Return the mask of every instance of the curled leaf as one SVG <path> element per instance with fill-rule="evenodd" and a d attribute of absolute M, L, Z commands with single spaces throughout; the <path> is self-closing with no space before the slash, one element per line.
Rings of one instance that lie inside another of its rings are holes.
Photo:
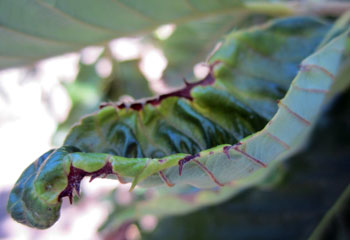
<path fill-rule="evenodd" d="M 196 83 L 187 83 L 184 88 L 169 94 L 129 105 L 123 104 L 106 104 L 100 111 L 85 118 L 71 130 L 63 146 L 49 155 L 44 156 L 43 166 L 31 170 L 31 175 L 25 174 L 21 176 L 10 197 L 9 212 L 13 211 L 12 205 L 18 202 L 33 206 L 22 210 L 23 214 L 11 214 L 16 220 L 34 227 L 49 227 L 57 218 L 57 214 L 44 216 L 36 223 L 36 219 L 28 221 L 24 216 L 34 216 L 37 210 L 35 204 L 41 204 L 39 208 L 53 206 L 59 208 L 61 199 L 67 195 L 71 200 L 74 190 L 78 193 L 81 179 L 85 176 L 97 177 L 104 176 L 118 179 L 122 182 L 132 182 L 132 189 L 137 184 L 145 186 L 188 184 L 201 188 L 210 188 L 223 185 L 250 175 L 256 170 L 267 167 L 270 162 L 287 156 L 297 150 L 312 128 L 330 89 L 334 84 L 340 63 L 345 50 L 348 33 L 342 34 L 302 61 L 299 71 L 285 97 L 279 101 L 279 108 L 277 112 L 277 99 L 282 96 L 295 75 L 301 60 L 306 56 L 304 51 L 295 52 L 293 42 L 297 41 L 304 46 L 308 55 L 317 47 L 328 26 L 320 21 L 309 18 L 293 18 L 276 21 L 262 28 L 250 31 L 233 33 L 228 36 L 219 51 L 211 58 L 212 67 L 207 77 Z M 258 43 L 254 52 L 248 40 Z M 17 194 L 21 191 L 31 191 L 31 196 Z M 28 182 L 24 189 L 20 187 L 21 182 Z M 45 218 L 50 221 L 43 225 Z"/>

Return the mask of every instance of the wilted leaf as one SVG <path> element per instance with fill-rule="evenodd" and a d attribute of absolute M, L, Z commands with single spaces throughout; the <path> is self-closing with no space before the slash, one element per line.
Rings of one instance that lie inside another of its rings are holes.
<path fill-rule="evenodd" d="M 247 239 L 276 240 L 280 239 L 291 240 L 299 240 L 308 239 L 310 235 L 328 210 L 334 203 L 339 195 L 350 183 L 349 142 L 350 127 L 347 120 L 350 113 L 350 92 L 348 92 L 332 104 L 331 110 L 322 115 L 309 144 L 304 150 L 286 161 L 275 170 L 281 172 L 281 179 L 273 185 L 259 185 L 246 189 L 235 195 L 229 200 L 219 205 L 204 208 L 195 212 L 182 216 L 174 216 L 160 219 L 155 232 L 142 234 L 142 239 L 182 239 L 186 240 L 193 239 L 207 240 L 212 239 Z M 344 202 L 343 209 L 337 212 L 327 226 L 329 226 L 327 233 L 319 235 L 325 237 L 316 239 L 336 239 L 347 231 L 348 213 L 344 210 L 348 209 L 349 202 Z M 150 208 L 148 214 L 159 215 Z M 120 218 L 125 214 L 122 209 Z M 143 213 L 136 208 L 136 213 Z"/>
<path fill-rule="evenodd" d="M 80 180 L 85 176 L 97 177 L 101 175 L 112 175 L 122 182 L 133 181 L 133 187 L 140 182 L 145 185 L 152 186 L 164 183 L 170 186 L 177 183 L 185 183 L 204 188 L 212 187 L 245 177 L 274 160 L 280 159 L 294 152 L 305 139 L 317 117 L 329 91 L 335 80 L 348 37 L 346 32 L 302 61 L 301 60 L 314 51 L 328 28 L 326 24 L 318 20 L 310 18 L 293 18 L 275 21 L 261 28 L 231 33 L 212 58 L 211 70 L 207 77 L 197 83 L 187 83 L 183 89 L 151 99 L 130 104 L 105 104 L 101 111 L 85 118 L 72 129 L 65 142 L 65 146 L 55 151 L 42 162 L 34 162 L 29 169 L 42 164 L 35 178 L 28 182 L 28 186 L 23 190 L 21 183 L 28 177 L 25 173 L 19 180 L 12 193 L 8 208 L 19 203 L 19 193 L 30 190 L 31 194 L 26 200 L 25 204 L 40 204 L 39 208 L 47 206 L 59 207 L 61 198 L 67 196 L 71 199 L 74 189 L 79 193 Z M 276 100 L 283 95 L 297 71 L 300 62 L 301 68 L 286 96 L 280 102 L 280 107 L 275 116 L 271 119 L 277 108 Z M 36 219 L 27 219 L 20 214 L 18 220 L 35 226 Z M 38 227 L 49 227 L 52 221 L 45 226 L 38 222 Z M 269 119 L 270 124 L 259 132 Z M 34 205 L 30 210 L 36 210 Z"/>

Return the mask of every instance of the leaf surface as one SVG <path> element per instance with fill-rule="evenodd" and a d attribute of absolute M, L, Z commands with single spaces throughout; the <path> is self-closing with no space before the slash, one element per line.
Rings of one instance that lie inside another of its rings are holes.
<path fill-rule="evenodd" d="M 134 35 L 151 31 L 157 27 L 171 22 L 178 24 L 214 15 L 218 15 L 245 10 L 250 11 L 250 4 L 243 1 L 222 1 L 218 0 L 205 2 L 194 0 L 181 0 L 177 1 L 165 0 L 154 0 L 146 2 L 142 0 L 129 1 L 125 0 L 107 0 L 103 1 L 93 0 L 77 0 L 73 1 L 65 0 L 20 0 L 16 1 L 8 0 L 2 0 L 0 4 L 0 69 L 31 63 L 40 59 L 69 52 L 78 50 L 89 45 L 98 45 L 118 37 Z M 285 15 L 292 13 L 288 7 L 266 2 L 270 9 L 262 7 L 261 12 L 269 14 Z M 253 10 L 259 12 L 259 8 L 254 7 Z"/>
<path fill-rule="evenodd" d="M 132 188 L 139 183 L 145 186 L 188 184 L 202 188 L 212 188 L 248 176 L 253 172 L 268 165 L 271 161 L 280 159 L 294 152 L 310 131 L 313 124 L 316 120 L 330 88 L 333 84 L 346 46 L 347 34 L 342 34 L 311 55 L 320 43 L 329 26 L 323 22 L 312 18 L 292 18 L 278 20 L 262 27 L 232 33 L 226 38 L 221 47 L 211 59 L 211 70 L 207 77 L 198 82 L 186 84 L 183 89 L 151 99 L 128 104 L 106 103 L 100 111 L 85 118 L 72 129 L 65 142 L 65 146 L 53 152 L 44 161 L 34 162 L 33 166 L 42 165 L 34 178 L 25 189 L 33 194 L 23 201 L 28 205 L 40 203 L 40 207 L 60 205 L 62 197 L 68 196 L 72 200 L 73 191 L 79 192 L 80 182 L 84 176 L 98 177 L 106 175 L 117 178 L 122 182 L 133 182 Z M 14 189 L 8 209 L 19 202 L 22 182 L 27 180 L 27 175 L 22 175 Z M 277 112 L 277 99 L 283 96 L 294 76 L 295 78 L 288 93 L 279 103 L 280 107 Z M 29 225 L 35 226 L 36 221 L 22 216 L 17 219 L 22 222 L 31 221 Z M 50 227 L 52 220 L 46 226 L 38 223 L 38 227 Z M 295 77 L 301 61 L 301 69 Z M 306 99 L 307 104 L 301 104 Z M 270 124 L 265 125 L 270 119 Z"/>
<path fill-rule="evenodd" d="M 130 206 L 133 210 L 117 208 L 103 231 L 115 229 L 119 221 L 135 219 L 142 219 L 143 214 L 148 215 L 159 216 L 158 227 L 151 233 L 143 232 L 142 239 L 200 239 L 206 240 L 213 239 L 246 239 L 279 240 L 277 239 L 296 240 L 309 239 L 310 235 L 328 210 L 336 201 L 339 196 L 349 184 L 350 178 L 349 174 L 350 164 L 348 160 L 349 152 L 348 148 L 350 141 L 348 137 L 350 130 L 347 121 L 350 111 L 350 92 L 348 89 L 345 94 L 333 101 L 326 113 L 322 114 L 307 146 L 299 153 L 285 161 L 280 163 L 268 173 L 274 180 L 271 184 L 261 180 L 254 186 L 241 189 L 237 192 L 232 191 L 233 195 L 222 203 L 191 212 L 181 213 L 190 205 L 202 200 L 201 192 L 186 192 L 173 196 L 172 204 L 178 199 L 178 212 L 170 212 L 171 216 L 167 216 L 165 207 L 163 212 L 161 206 L 165 205 L 166 195 L 159 198 L 155 197 L 154 201 L 164 203 L 159 205 L 161 209 L 157 209 L 157 204 L 152 204 L 141 200 Z M 339 204 L 331 211 L 319 233 L 314 239 L 340 239 L 347 234 L 349 202 L 343 201 L 343 205 Z M 211 192 L 212 195 L 220 196 L 229 186 Z"/>

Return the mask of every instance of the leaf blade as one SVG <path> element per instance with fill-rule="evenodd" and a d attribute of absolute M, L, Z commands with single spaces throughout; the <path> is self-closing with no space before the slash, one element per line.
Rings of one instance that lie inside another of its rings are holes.
<path fill-rule="evenodd" d="M 267 125 L 265 130 L 258 132 L 259 126 L 267 120 L 264 116 L 256 115 L 257 122 L 247 120 L 245 126 L 240 123 L 242 128 L 247 130 L 243 135 L 251 135 L 243 139 L 238 139 L 227 133 L 222 127 L 198 112 L 200 100 L 208 95 L 217 102 L 213 105 L 207 101 L 209 111 L 216 113 L 222 112 L 215 104 L 231 106 L 234 111 L 224 111 L 222 118 L 231 118 L 232 114 L 254 116 L 254 111 L 235 99 L 226 101 L 230 96 L 223 94 L 222 83 L 225 79 L 214 81 L 210 81 L 225 69 L 212 72 L 200 83 L 187 83 L 185 88 L 172 95 L 164 95 L 162 102 L 158 99 L 148 100 L 158 104 L 145 104 L 143 109 L 127 109 L 125 104 L 120 107 L 106 107 L 99 112 L 83 119 L 82 123 L 73 128 L 65 143 L 80 148 L 66 151 L 71 148 L 67 147 L 58 150 L 45 160 L 44 166 L 40 168 L 40 177 L 35 180 L 34 184 L 37 188 L 35 197 L 43 204 L 59 204 L 62 197 L 67 196 L 71 199 L 74 188 L 78 190 L 80 181 L 84 176 L 96 177 L 104 174 L 115 175 L 124 182 L 133 182 L 134 185 L 145 178 L 144 182 L 152 186 L 167 183 L 185 183 L 205 188 L 216 186 L 243 177 L 277 159 L 281 153 L 289 153 L 296 149 L 297 145 L 289 143 L 283 137 L 288 131 L 288 126 L 283 128 L 284 118 L 296 126 L 306 116 L 299 116 L 293 106 L 281 107 L 277 115 L 275 124 Z M 347 34 L 343 34 L 308 59 L 310 61 L 321 59 L 339 45 L 338 58 L 342 55 Z M 173 138 L 177 128 L 187 132 L 187 141 L 192 137 L 204 148 L 199 150 L 187 148 L 192 145 L 179 137 Z M 170 146 L 164 147 L 169 152 L 160 152 L 150 143 L 152 139 L 160 145 L 167 146 L 166 138 L 171 141 Z M 164 130 L 159 126 L 165 119 L 172 121 L 172 126 L 166 126 L 165 130 L 169 131 L 169 127 L 174 128 L 164 137 Z M 89 164 L 95 164 L 96 160 L 99 165 L 106 163 L 102 169 L 91 172 Z M 151 131 L 156 135 L 150 138 L 140 125 L 140 120 Z M 58 179 L 45 178 L 57 168 L 63 174 L 57 175 Z M 282 123 L 281 131 L 276 133 L 266 131 L 272 126 L 276 126 Z M 44 187 L 49 185 L 59 183 L 52 191 L 46 192 Z M 305 72 L 302 68 L 294 83 L 305 77 Z M 329 66 L 324 66 L 330 71 L 338 62 L 333 60 Z M 276 139 L 280 139 L 294 148 L 288 149 Z M 193 90 L 194 96 L 186 95 L 189 86 L 194 86 L 188 90 Z M 80 169 L 83 165 L 79 164 L 85 159 L 88 168 Z M 286 139 L 295 142 L 297 138 L 293 132 L 289 131 L 294 137 Z M 217 67 L 226 68 L 226 62 L 222 61 Z M 239 134 L 241 127 L 229 129 Z M 180 177 L 177 164 L 184 168 Z M 291 88 L 286 98 L 296 89 Z M 316 115 L 320 109 L 312 109 Z M 228 143 L 231 145 L 219 145 L 223 143 Z M 255 134 L 248 133 L 253 129 Z M 236 58 L 236 52 L 231 53 Z M 145 144 L 150 147 L 143 146 L 139 143 Z M 270 30 L 272 25 L 265 28 Z M 13 192 L 19 191 L 16 187 Z M 183 154 L 187 152 L 193 155 Z"/>
<path fill-rule="evenodd" d="M 77 50 L 89 45 L 97 45 L 118 37 L 134 35 L 151 31 L 158 26 L 171 22 L 180 24 L 186 22 L 207 17 L 211 15 L 218 15 L 241 10 L 249 7 L 234 1 L 234 4 L 216 5 L 219 7 L 203 12 L 197 11 L 192 8 L 188 1 L 167 1 L 155 0 L 146 4 L 142 1 L 137 1 L 107 0 L 102 2 L 94 0 L 82 1 L 28 0 L 10 1 L 12 0 L 3 0 L 0 4 L 0 29 L 7 33 L 0 35 L 0 43 L 5 41 L 9 33 L 22 36 L 26 36 L 24 43 L 14 42 L 5 46 L 0 46 L 0 57 L 6 59 L 7 57 L 16 56 L 24 59 L 15 62 L 10 60 L 1 64 L 0 69 L 18 65 L 23 63 L 36 61 L 40 59 Z M 39 43 L 44 43 L 44 48 L 39 51 L 35 51 Z M 161 7 L 162 10 L 153 8 L 155 6 Z M 33 56 L 25 61 L 27 55 Z M 19 52 L 24 52 L 23 57 Z M 283 7 L 289 9 L 288 5 Z M 219 4 L 218 0 L 214 1 Z M 263 12 L 267 10 L 262 9 Z"/>

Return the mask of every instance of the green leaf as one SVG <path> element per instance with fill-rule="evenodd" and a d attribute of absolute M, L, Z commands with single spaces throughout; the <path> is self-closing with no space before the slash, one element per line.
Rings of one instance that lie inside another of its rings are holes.
<path fill-rule="evenodd" d="M 77 0 L 73 1 L 65 0 L 19 0 L 15 1 L 9 0 L 3 0 L 0 4 L 0 69 L 31 63 L 40 59 L 64 53 L 78 50 L 89 45 L 97 45 L 118 37 L 134 35 L 151 31 L 158 26 L 171 22 L 177 24 L 188 22 L 196 19 L 200 19 L 210 16 L 238 12 L 244 10 L 248 12 L 252 11 L 275 15 L 285 15 L 290 14 L 294 11 L 288 6 L 274 3 L 257 4 L 235 0 L 231 1 L 224 1 L 216 0 L 203 2 L 195 0 L 180 0 L 176 1 L 154 0 L 146 2 L 142 0 L 106 0 L 102 2 L 97 0 Z"/>
<path fill-rule="evenodd" d="M 69 152 L 73 151 L 73 148 L 62 148 L 56 152 L 49 164 L 50 172 L 38 172 L 41 166 L 54 151 L 51 150 L 44 154 L 39 158 L 24 171 L 14 187 L 14 188 L 10 195 L 7 209 L 11 214 L 11 216 L 19 222 L 31 227 L 40 228 L 46 228 L 56 222 L 59 217 L 59 212 L 61 203 L 56 201 L 55 203 L 51 204 L 46 201 L 42 201 L 41 196 L 38 196 L 36 189 L 34 189 L 35 180 L 39 177 L 45 180 L 38 183 L 39 187 L 42 191 L 45 190 L 44 197 L 48 195 L 48 191 L 55 191 L 58 186 L 67 185 L 67 179 L 61 178 L 59 176 L 65 173 L 61 167 L 60 157 L 65 155 Z M 46 185 L 46 180 L 51 179 L 52 183 Z M 62 181 L 55 181 L 60 179 Z M 21 200 L 25 200 L 25 203 Z"/>
<path fill-rule="evenodd" d="M 310 131 L 334 82 L 348 39 L 347 32 L 341 35 L 302 61 L 301 60 L 314 51 L 328 28 L 327 24 L 312 18 L 292 18 L 278 20 L 262 27 L 230 34 L 211 59 L 211 70 L 207 77 L 197 83 L 189 83 L 181 90 L 155 98 L 131 104 L 105 104 L 102 110 L 85 118 L 72 129 L 64 144 L 75 147 L 64 147 L 54 151 L 44 162 L 34 179 L 26 189 L 38 193 L 29 199 L 21 198 L 14 193 L 22 191 L 18 186 L 14 188 L 9 206 L 22 201 L 29 206 L 37 201 L 44 205 L 60 205 L 61 198 L 67 196 L 72 200 L 74 189 L 79 193 L 80 180 L 85 176 L 97 177 L 101 175 L 107 175 L 118 178 L 122 182 L 133 182 L 132 188 L 139 183 L 145 186 L 188 184 L 202 188 L 209 188 L 243 178 L 274 161 L 281 159 L 294 152 Z M 297 71 L 300 61 L 301 68 L 286 96 L 280 102 L 280 108 L 271 120 L 277 109 L 276 101 L 284 92 Z M 24 175 L 19 179 L 19 183 L 28 177 Z M 271 123 L 261 130 L 269 119 Z M 36 222 L 32 220 L 29 225 L 35 226 Z M 29 207 L 28 212 L 36 210 Z M 17 220 L 25 222 L 22 217 Z M 49 222 L 47 228 L 53 223 Z"/>
<path fill-rule="evenodd" d="M 200 237 L 204 239 L 220 238 L 228 235 L 232 238 L 237 238 L 266 239 L 305 239 L 316 225 L 326 209 L 331 205 L 340 192 L 350 181 L 348 174 L 350 166 L 347 161 L 349 140 L 346 136 L 350 130 L 347 126 L 346 120 L 349 114 L 350 95 L 349 88 L 347 93 L 332 104 L 332 108 L 320 117 L 316 130 L 312 137 L 311 142 L 302 152 L 291 158 L 285 163 L 278 162 L 264 171 L 242 180 L 236 181 L 233 185 L 220 188 L 199 191 L 192 188 L 164 190 L 159 188 L 157 192 L 152 194 L 152 198 L 143 199 L 138 197 L 131 205 L 120 207 L 118 202 L 112 201 L 114 209 L 100 229 L 104 233 L 117 229 L 126 221 L 136 221 L 147 215 L 156 216 L 159 220 L 159 225 L 154 233 L 142 235 L 147 239 L 160 239 L 166 237 L 173 239 L 191 239 Z M 350 62 L 345 60 L 337 80 L 350 83 L 348 78 Z M 344 218 L 338 218 L 337 223 L 332 219 L 332 225 L 328 224 L 327 231 L 335 236 L 335 231 L 342 232 L 344 224 L 339 224 Z M 229 202 L 209 208 L 199 209 L 208 206 L 221 203 L 229 200 Z M 214 233 L 211 229 L 213 221 L 218 228 Z M 269 220 L 265 220 L 267 215 Z"/>
<path fill-rule="evenodd" d="M 180 213 L 159 219 L 157 228 L 151 233 L 142 233 L 142 239 L 181 239 L 185 240 L 196 239 L 207 240 L 214 239 L 279 240 L 277 239 L 292 240 L 309 239 L 310 235 L 328 210 L 334 204 L 341 193 L 349 186 L 350 178 L 349 174 L 350 168 L 349 156 L 350 128 L 347 120 L 350 113 L 350 90 L 331 103 L 326 113 L 322 114 L 316 126 L 309 143 L 305 149 L 286 161 L 280 163 L 278 167 L 269 172 L 274 176 L 277 172 L 281 175 L 275 183 L 267 185 L 259 183 L 255 186 L 241 190 L 223 203 L 208 207 L 183 215 L 181 206 L 177 206 Z M 324 230 L 329 230 L 320 232 L 320 239 L 336 239 L 341 236 L 349 236 L 349 216 L 349 197 L 342 205 L 337 203 L 338 211 L 330 210 L 327 219 L 332 220 L 326 222 Z M 131 215 L 134 214 L 142 219 L 143 214 L 149 214 L 162 217 L 156 209 L 157 205 L 153 205 L 141 200 L 131 207 L 133 212 L 129 210 L 128 220 L 136 219 Z M 171 196 L 184 204 L 185 210 L 188 205 L 201 200 L 200 196 L 202 192 L 193 191 Z M 119 209 L 119 215 L 116 210 L 109 220 L 113 220 L 107 225 L 103 232 L 114 229 L 126 215 L 127 210 Z M 225 188 L 212 190 L 211 193 L 220 197 L 222 191 L 226 191 Z M 156 202 L 162 202 L 160 197 Z M 171 208 L 171 203 L 167 206 Z"/>
<path fill-rule="evenodd" d="M 342 189 L 349 183 L 349 165 L 347 161 L 349 140 L 347 136 L 350 130 L 347 125 L 346 120 L 349 115 L 350 93 L 348 88 L 349 84 L 350 55 L 348 53 L 341 67 L 337 79 L 337 83 L 343 83 L 341 89 L 348 89 L 346 93 L 331 104 L 332 108 L 320 117 L 316 130 L 312 137 L 311 142 L 303 151 L 290 159 L 286 163 L 269 166 L 269 171 L 261 172 L 247 179 L 241 180 L 232 185 L 217 189 L 203 190 L 187 189 L 180 191 L 165 191 L 161 189 L 150 199 L 136 199 L 134 203 L 121 209 L 117 202 L 111 202 L 116 206 L 100 229 L 104 233 L 117 228 L 126 221 L 136 221 L 146 215 L 152 215 L 160 218 L 160 223 L 154 233 L 143 235 L 142 238 L 151 239 L 160 239 L 166 237 L 176 239 L 188 239 L 199 238 L 204 239 L 223 238 L 254 239 L 305 239 L 324 213 L 325 209 L 329 207 Z M 346 227 L 344 205 L 337 204 L 337 210 L 335 215 L 335 208 L 326 216 L 318 228 L 318 237 L 332 238 L 346 236 Z M 326 36 L 326 40 L 331 33 L 338 32 L 348 26 L 350 19 L 348 14 L 338 21 Z M 231 198 L 229 202 L 192 213 L 200 208 L 226 201 Z M 214 221 L 217 229 L 212 231 Z"/>
<path fill-rule="evenodd" d="M 118 229 L 124 222 L 131 221 L 135 221 L 140 219 L 144 216 L 151 215 L 161 219 L 170 216 L 175 216 L 188 214 L 204 207 L 224 202 L 245 190 L 253 186 L 268 187 L 281 180 L 281 179 L 285 174 L 285 169 L 280 166 L 272 166 L 270 165 L 267 171 L 259 172 L 250 177 L 235 181 L 234 183 L 224 187 L 207 189 L 199 189 L 194 187 L 181 185 L 171 188 L 163 187 L 158 187 L 156 190 L 152 189 L 151 193 L 142 191 L 143 189 L 139 188 L 135 190 L 134 196 L 135 200 L 130 204 L 126 206 L 121 206 L 115 199 L 115 195 L 120 193 L 117 191 L 111 193 L 112 197 L 108 198 L 112 205 L 114 210 L 110 214 L 99 230 L 104 233 Z"/>

